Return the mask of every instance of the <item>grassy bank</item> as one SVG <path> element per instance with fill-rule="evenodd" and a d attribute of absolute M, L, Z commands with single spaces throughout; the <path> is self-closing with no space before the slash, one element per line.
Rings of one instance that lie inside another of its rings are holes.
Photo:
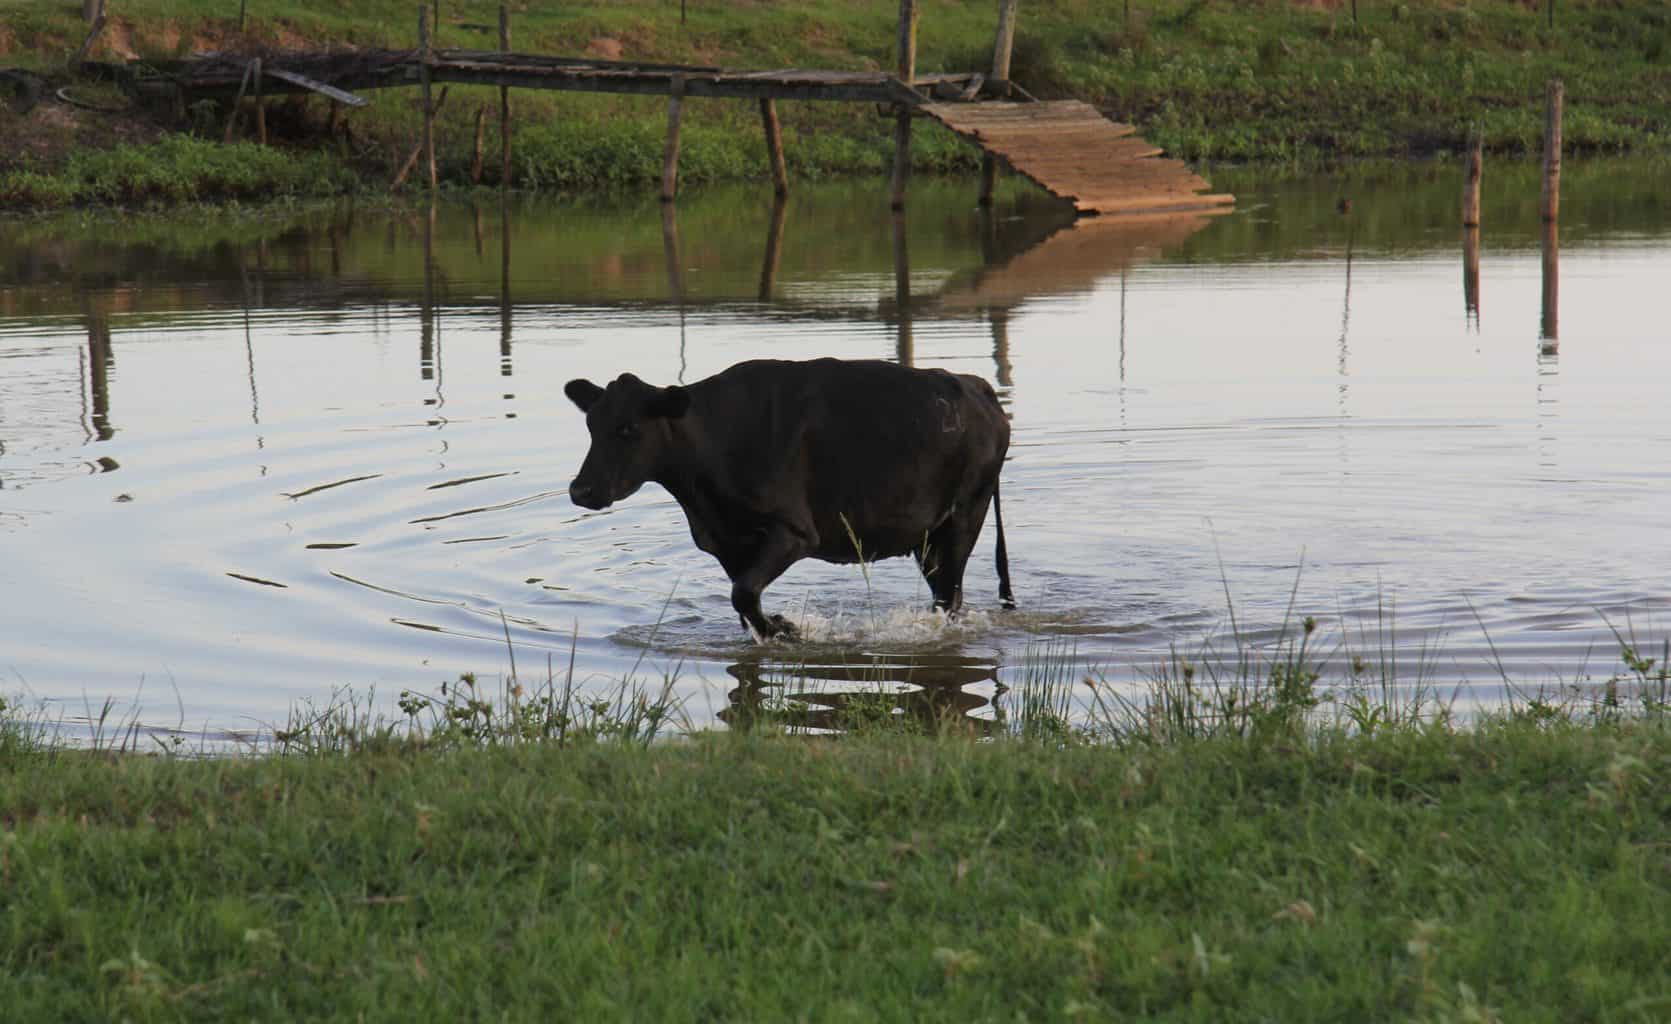
<path fill-rule="evenodd" d="M 1577 714 L 1535 700 L 1473 730 L 1400 703 L 1349 728 L 1316 725 L 1304 652 L 1264 667 L 1255 693 L 1184 664 L 1157 680 L 1154 709 L 1091 742 L 1052 715 L 1061 698 L 1049 677 L 1031 681 L 1020 718 L 990 742 L 929 734 L 856 709 L 843 740 L 790 736 L 768 729 L 648 744 L 666 710 L 654 691 L 580 703 L 536 693 L 513 715 L 464 684 L 440 699 L 405 696 L 402 710 L 429 724 L 426 743 L 403 740 L 343 706 L 290 723 L 285 756 L 217 761 L 94 754 L 45 746 L 14 711 L 0 738 L 0 999 L 18 1019 L 330 1019 L 993 1020 L 1076 1018 L 1186 1020 L 1655 1021 L 1670 1013 L 1671 735 L 1665 728 L 1663 671 L 1638 658 L 1633 672 L 1658 680 L 1658 703 L 1598 703 Z"/>
<path fill-rule="evenodd" d="M 1664 150 L 1671 123 L 1671 14 L 1658 0 L 1563 0 L 1550 26 L 1544 5 L 1505 0 L 1319 3 L 1134 0 L 1128 5 L 1057 0 L 1023 7 L 1012 75 L 1041 97 L 1077 96 L 1139 126 L 1150 139 L 1191 160 L 1303 162 L 1455 151 L 1478 121 L 1493 152 L 1525 152 L 1540 144 L 1543 83 L 1558 74 L 1567 88 L 1566 144 L 1571 152 Z M 891 68 L 896 3 L 880 0 L 837 5 L 691 3 L 686 22 L 663 0 L 627 0 L 609 5 L 569 4 L 512 9 L 515 46 L 547 53 L 759 67 Z M 415 36 L 415 6 L 388 0 L 351 5 L 275 0 L 251 3 L 245 35 L 236 30 L 236 6 L 199 0 L 127 0 L 115 5 L 100 56 L 162 59 L 210 48 L 319 45 L 410 46 Z M 517 93 L 513 179 L 520 186 L 565 190 L 644 186 L 658 176 L 665 105 L 657 98 Z M 386 184 L 411 147 L 419 123 L 409 90 L 389 90 L 348 119 L 348 134 L 329 140 L 320 103 L 287 99 L 270 114 L 281 145 L 324 149 L 368 183 Z M 799 177 L 881 171 L 888 155 L 888 126 L 870 106 L 786 103 L 783 113 L 791 172 Z M 760 178 L 765 170 L 755 113 L 747 103 L 708 101 L 690 104 L 681 168 L 686 183 Z M 985 69 L 996 7 L 986 0 L 943 0 L 924 6 L 918 67 L 924 71 Z M 84 30 L 69 5 L 0 5 L 0 63 L 50 70 L 80 43 Z M 497 180 L 493 90 L 455 88 L 441 118 L 440 162 L 449 183 L 468 181 L 476 109 L 489 109 L 487 184 Z M 15 203 L 94 198 L 91 192 L 15 183 L 18 170 L 55 174 L 65 154 L 26 144 L 0 173 L 0 194 Z M 493 47 L 497 4 L 473 1 L 442 3 L 438 40 L 444 46 Z M 976 154 L 942 131 L 918 131 L 915 160 L 924 171 L 972 168 Z M 45 114 L 0 114 L 8 134 L 48 131 L 75 138 Z M 217 138 L 227 111 L 206 103 L 188 112 L 190 127 Z M 143 138 L 129 141 L 154 161 L 157 174 L 192 172 Z"/>

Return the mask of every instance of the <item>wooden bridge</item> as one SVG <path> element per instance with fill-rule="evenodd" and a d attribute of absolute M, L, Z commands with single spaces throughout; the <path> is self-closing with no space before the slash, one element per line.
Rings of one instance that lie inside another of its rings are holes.
<path fill-rule="evenodd" d="M 686 98 L 758 100 L 776 191 L 788 191 L 775 104 L 777 100 L 856 102 L 891 106 L 896 120 L 892 203 L 903 207 L 912 119 L 930 118 L 981 148 L 988 156 L 980 201 L 990 202 L 993 161 L 1000 161 L 1086 214 L 1195 210 L 1231 204 L 1233 196 L 1210 193 L 1207 182 L 1136 135 L 1133 127 L 1111 121 L 1090 105 L 1079 101 L 1038 102 L 1007 79 L 1016 0 L 1002 0 L 993 73 L 915 74 L 916 0 L 901 0 L 898 67 L 895 73 L 794 69 L 740 71 L 708 66 L 568 58 L 510 52 L 506 9 L 501 6 L 499 51 L 433 48 L 425 8 L 420 8 L 418 48 L 409 50 L 364 50 L 318 53 L 268 52 L 258 56 L 214 53 L 174 62 L 151 62 L 134 84 L 139 91 L 171 96 L 180 108 L 200 97 L 233 97 L 235 108 L 252 85 L 258 108 L 263 95 L 312 91 L 347 106 L 364 104 L 351 90 L 419 86 L 423 91 L 424 137 L 431 187 L 435 185 L 432 84 L 499 86 L 503 137 L 508 140 L 510 88 L 668 96 L 669 112 L 661 198 L 671 201 L 676 193 L 681 107 Z M 509 178 L 509 141 L 504 142 L 502 178 Z"/>

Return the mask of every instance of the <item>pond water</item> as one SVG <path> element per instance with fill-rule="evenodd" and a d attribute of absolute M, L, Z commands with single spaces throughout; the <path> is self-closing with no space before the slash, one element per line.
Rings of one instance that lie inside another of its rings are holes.
<path fill-rule="evenodd" d="M 1530 687 L 1606 676 L 1618 662 L 1614 628 L 1658 649 L 1671 601 L 1664 523 L 1671 472 L 1671 346 L 1659 290 L 1671 279 L 1671 216 L 1662 165 L 1569 162 L 1557 245 L 1543 237 L 1532 167 L 1489 166 L 1477 283 L 1466 279 L 1457 167 L 1438 165 L 1276 181 L 1233 170 L 1212 177 L 1240 200 L 1225 216 L 1080 223 L 1018 186 L 984 216 L 969 182 L 916 181 L 905 218 L 890 218 L 879 182 L 799 187 L 783 209 L 757 189 L 689 194 L 669 219 L 656 202 L 448 201 L 439 206 L 16 221 L 0 237 L 0 689 L 34 696 L 75 717 L 116 697 L 146 722 L 216 737 L 281 722 L 299 701 L 326 702 L 336 689 L 429 691 L 462 672 L 566 675 L 598 688 L 627 675 L 672 676 L 695 725 L 721 722 L 787 675 L 816 708 L 877 687 L 988 719 L 1004 685 L 1042 664 L 1088 666 L 1115 683 L 1139 682 L 1173 651 L 1270 647 L 1301 615 L 1317 616 L 1321 651 L 1399 657 L 1401 680 L 1466 685 L 1464 700 L 1500 701 L 1506 677 Z M 1014 420 L 1002 500 L 1019 611 L 998 610 L 990 522 L 965 579 L 971 614 L 950 624 L 924 610 L 929 596 L 909 559 L 860 568 L 802 561 L 766 592 L 767 607 L 803 624 L 806 643 L 754 645 L 736 621 L 720 567 L 693 546 L 680 509 L 654 484 L 601 514 L 576 509 L 565 493 L 589 440 L 561 386 L 573 376 L 692 382 L 749 357 L 900 358 L 989 378 Z"/>

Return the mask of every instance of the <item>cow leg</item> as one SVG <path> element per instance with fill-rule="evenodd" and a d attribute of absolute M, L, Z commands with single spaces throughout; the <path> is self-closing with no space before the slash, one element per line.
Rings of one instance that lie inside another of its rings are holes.
<path fill-rule="evenodd" d="M 928 534 L 918 556 L 918 563 L 933 594 L 933 607 L 951 616 L 958 614 L 962 606 L 962 585 L 967 563 L 983 525 L 990 496 L 990 492 L 957 509 L 941 524 Z"/>
<path fill-rule="evenodd" d="M 762 590 L 807 553 L 808 548 L 804 540 L 785 527 L 775 526 L 768 530 L 761 544 L 747 557 L 725 566 L 732 579 L 732 603 L 746 628 L 762 639 L 778 636 L 795 637 L 795 627 L 781 615 L 766 616 L 762 611 L 760 601 Z"/>

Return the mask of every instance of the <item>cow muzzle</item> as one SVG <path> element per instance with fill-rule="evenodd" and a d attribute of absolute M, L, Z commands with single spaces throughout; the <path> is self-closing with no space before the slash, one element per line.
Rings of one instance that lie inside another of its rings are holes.
<path fill-rule="evenodd" d="M 578 506 L 592 510 L 600 510 L 609 506 L 612 502 L 606 494 L 593 486 L 577 479 L 570 484 L 568 492 L 572 502 Z"/>

